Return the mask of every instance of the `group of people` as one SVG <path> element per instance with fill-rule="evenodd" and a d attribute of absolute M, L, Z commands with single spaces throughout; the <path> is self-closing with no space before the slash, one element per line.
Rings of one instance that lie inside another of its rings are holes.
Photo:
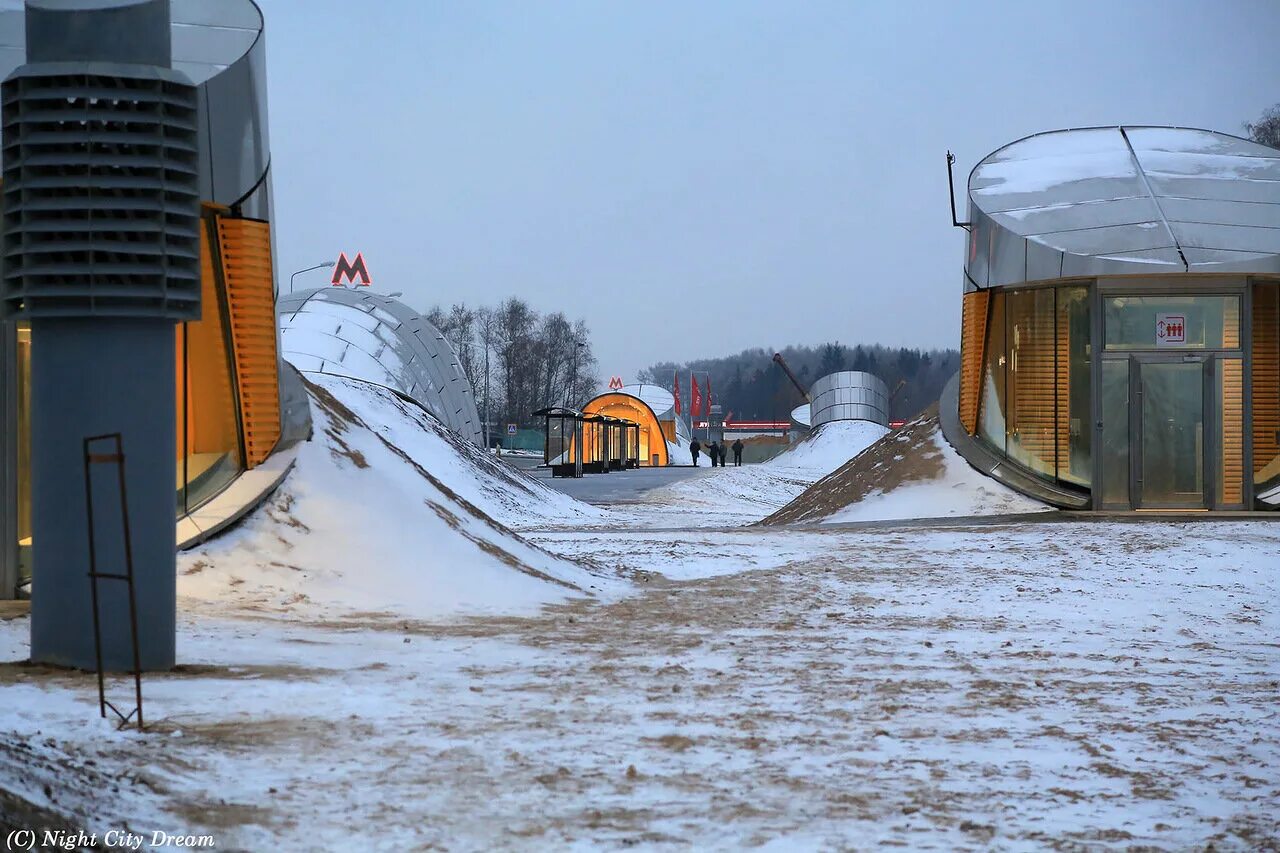
<path fill-rule="evenodd" d="M 727 467 L 727 455 L 730 445 L 712 440 L 705 448 L 710 459 L 712 467 Z M 695 438 L 690 442 L 690 448 L 693 466 L 698 467 L 700 453 L 705 447 Z M 742 463 L 742 456 L 744 445 L 739 438 L 731 446 L 733 453 L 733 464 L 739 467 Z"/>

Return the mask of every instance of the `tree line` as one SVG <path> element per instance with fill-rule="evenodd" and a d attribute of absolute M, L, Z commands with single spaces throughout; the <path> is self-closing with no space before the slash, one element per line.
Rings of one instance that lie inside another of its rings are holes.
<path fill-rule="evenodd" d="M 572 322 L 561 312 L 541 314 L 524 301 L 513 296 L 492 307 L 457 303 L 446 308 L 436 304 L 424 315 L 451 344 L 476 395 L 477 407 L 489 426 L 491 443 L 505 432 L 505 424 L 514 423 L 524 428 L 538 425 L 530 413 L 547 405 L 571 405 L 592 396 L 599 385 L 589 330 L 583 318 Z"/>
<path fill-rule="evenodd" d="M 890 403 L 890 419 L 903 421 L 919 413 L 938 399 L 945 384 L 959 368 L 959 352 L 954 349 L 927 350 L 869 345 L 850 346 L 835 342 L 814 346 L 789 346 L 781 350 L 785 361 L 806 389 L 822 376 L 847 369 L 872 373 L 884 381 L 891 392 L 898 388 Z M 786 420 L 791 410 L 805 400 L 772 358 L 774 351 L 755 347 L 731 356 L 682 362 L 659 362 L 640 372 L 639 380 L 671 388 L 674 374 L 679 374 L 685 412 L 689 404 L 689 374 L 692 369 L 702 384 L 709 373 L 714 401 L 737 420 Z"/>

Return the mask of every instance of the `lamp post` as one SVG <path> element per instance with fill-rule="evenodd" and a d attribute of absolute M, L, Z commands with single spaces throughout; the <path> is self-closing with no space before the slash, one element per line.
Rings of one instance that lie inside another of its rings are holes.
<path fill-rule="evenodd" d="M 294 285 L 294 278 L 299 274 L 311 271 L 316 269 L 333 267 L 337 261 L 327 261 L 296 271 L 290 275 L 290 295 L 293 291 Z"/>

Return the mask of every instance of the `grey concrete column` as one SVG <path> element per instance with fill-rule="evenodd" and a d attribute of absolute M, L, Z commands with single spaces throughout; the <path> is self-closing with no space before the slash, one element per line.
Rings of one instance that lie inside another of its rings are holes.
<path fill-rule="evenodd" d="M 85 436 L 122 432 L 142 666 L 146 669 L 170 669 L 175 661 L 175 548 L 176 408 L 174 324 L 146 319 L 36 319 L 32 321 L 32 466 L 34 566 L 32 589 L 32 659 L 44 662 L 92 669 L 94 663 L 86 501 L 82 446 Z M 95 520 L 95 550 L 99 572 L 125 571 L 117 466 L 110 464 L 91 465 Z M 101 580 L 99 608 L 105 669 L 127 670 L 133 667 L 126 584 Z"/>
<path fill-rule="evenodd" d="M 14 598 L 16 591 L 18 577 L 17 524 L 17 392 L 16 323 L 0 320 L 0 600 Z"/>

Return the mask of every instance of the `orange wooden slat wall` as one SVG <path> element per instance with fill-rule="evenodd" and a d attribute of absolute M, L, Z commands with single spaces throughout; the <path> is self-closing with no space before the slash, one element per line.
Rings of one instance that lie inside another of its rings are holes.
<path fill-rule="evenodd" d="M 1040 461 L 1046 472 L 1055 471 L 1057 421 L 1056 354 L 1059 341 L 1054 331 L 1054 314 L 1039 312 L 1037 302 L 1042 291 L 1029 291 L 1016 301 L 1011 298 L 1006 302 L 1007 321 L 1010 329 L 1010 363 L 1006 381 L 1011 390 L 1012 409 L 1007 416 L 1017 436 L 1019 446 Z"/>
<path fill-rule="evenodd" d="M 989 291 L 975 291 L 964 294 L 962 312 L 961 368 L 958 405 L 960 421 L 964 429 L 971 435 L 976 434 L 981 382 L 983 369 L 989 296 Z"/>
<path fill-rule="evenodd" d="M 1222 455 L 1221 464 L 1220 497 L 1222 504 L 1240 504 L 1243 500 L 1244 463 L 1243 458 L 1243 367 L 1241 359 L 1225 359 L 1220 362 L 1222 371 L 1221 377 Z"/>
<path fill-rule="evenodd" d="M 1065 291 L 1059 290 L 1056 295 L 1056 447 L 1058 476 L 1064 477 L 1070 475 L 1070 386 L 1071 382 L 1070 343 L 1070 301 L 1066 298 Z"/>
<path fill-rule="evenodd" d="M 1253 299 L 1251 370 L 1253 413 L 1253 470 L 1255 474 L 1267 467 L 1280 453 L 1280 443 L 1277 439 L 1277 432 L 1280 428 L 1280 284 L 1270 283 L 1254 284 Z"/>
<path fill-rule="evenodd" d="M 221 215 L 218 219 L 219 244 L 226 287 L 246 454 L 246 467 L 253 468 L 265 460 L 279 439 L 281 430 L 277 338 L 269 225 L 261 221 Z"/>

